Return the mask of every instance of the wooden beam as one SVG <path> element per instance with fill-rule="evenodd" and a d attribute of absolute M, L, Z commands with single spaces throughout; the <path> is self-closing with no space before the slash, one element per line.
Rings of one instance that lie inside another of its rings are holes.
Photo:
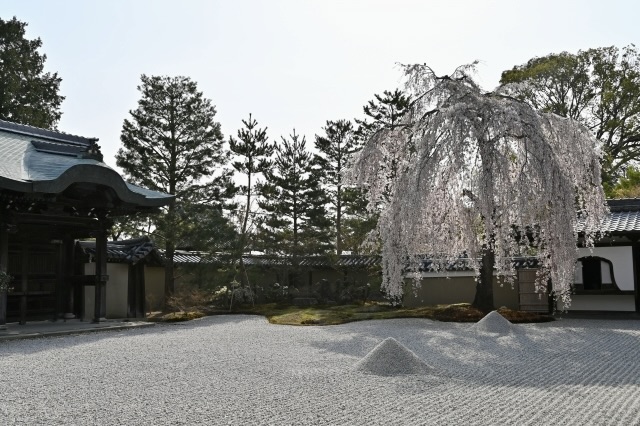
<path fill-rule="evenodd" d="M 36 214 L 24 213 L 14 213 L 14 217 L 17 224 L 35 224 L 58 225 L 64 225 L 89 229 L 97 229 L 100 224 L 98 220 L 93 217 L 81 217 L 57 215 Z"/>
<path fill-rule="evenodd" d="M 6 225 L 4 222 L 0 221 L 0 271 L 7 273 L 8 257 L 8 233 Z M 3 291 L 0 291 L 0 330 L 6 329 L 7 301 L 7 290 Z"/>

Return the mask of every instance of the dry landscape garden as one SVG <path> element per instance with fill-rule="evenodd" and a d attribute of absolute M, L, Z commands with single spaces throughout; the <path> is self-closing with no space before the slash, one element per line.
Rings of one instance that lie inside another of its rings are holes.
<path fill-rule="evenodd" d="M 229 315 L 208 317 L 185 323 L 157 325 L 146 329 L 17 341 L 0 345 L 0 389 L 5 390 L 0 408 L 0 422 L 11 425 L 153 424 L 161 425 L 214 424 L 405 425 L 486 424 L 565 425 L 634 425 L 640 423 L 640 364 L 637 359 L 640 324 L 637 320 L 589 320 L 565 319 L 539 324 L 508 324 L 499 318 L 488 318 L 478 323 L 454 323 L 412 318 L 366 321 L 323 327 L 300 327 L 273 325 L 260 316 Z"/>
<path fill-rule="evenodd" d="M 640 105 L 640 50 L 633 45 L 547 54 L 503 72 L 499 87 L 489 92 L 476 83 L 477 61 L 442 75 L 426 64 L 400 64 L 402 86 L 372 96 L 357 119 L 330 119 L 310 141 L 295 131 L 275 139 L 251 112 L 233 135 L 224 136 L 215 105 L 189 76 L 140 75 L 137 105 L 123 119 L 115 170 L 106 164 L 96 138 L 71 135 L 57 129 L 61 114 L 60 76 L 45 70 L 40 38 L 26 38 L 26 23 L 14 18 L 0 21 L 0 337 L 29 323 L 88 325 L 111 321 L 143 322 L 142 327 L 88 334 L 0 341 L 0 425 L 191 424 L 356 425 L 640 425 Z"/>

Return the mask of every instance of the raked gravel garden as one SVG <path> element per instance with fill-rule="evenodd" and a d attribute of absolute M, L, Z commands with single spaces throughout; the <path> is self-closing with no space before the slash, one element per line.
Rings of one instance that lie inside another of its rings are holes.
<path fill-rule="evenodd" d="M 0 425 L 226 425 L 640 425 L 640 321 L 567 319 L 537 324 L 509 324 L 495 312 L 477 324 L 440 322 L 424 319 L 403 319 L 364 321 L 335 326 L 313 327 L 270 325 L 263 317 L 238 315 L 208 317 L 186 323 L 158 325 L 142 329 L 5 342 L 0 345 Z"/>

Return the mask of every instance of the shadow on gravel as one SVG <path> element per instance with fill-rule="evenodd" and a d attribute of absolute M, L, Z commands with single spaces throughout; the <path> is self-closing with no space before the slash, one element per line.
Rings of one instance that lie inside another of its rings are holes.
<path fill-rule="evenodd" d="M 640 386 L 640 360 L 637 349 L 640 345 L 640 322 L 631 321 L 563 319 L 552 323 L 516 325 L 507 334 L 483 334 L 474 329 L 473 324 L 444 323 L 423 319 L 376 320 L 315 328 L 289 327 L 286 333 L 282 332 L 286 326 L 268 324 L 266 319 L 250 315 L 218 315 L 183 323 L 161 324 L 147 328 L 5 342 L 0 345 L 0 357 L 7 355 L 27 355 L 43 351 L 57 351 L 76 346 L 107 342 L 116 346 L 122 344 L 120 338 L 127 337 L 126 345 L 135 345 L 135 336 L 161 340 L 182 337 L 186 331 L 210 327 L 214 336 L 234 334 L 232 350 L 242 354 L 251 347 L 242 342 L 251 342 L 256 333 L 263 336 L 265 343 L 279 335 L 280 342 L 271 341 L 275 348 L 291 336 L 292 354 L 298 345 L 309 345 L 327 356 L 347 356 L 346 365 L 353 366 L 386 338 L 392 337 L 438 371 L 454 380 L 491 386 L 551 388 L 564 385 Z M 234 332 L 234 326 L 238 326 L 238 336 Z M 322 354 L 317 361 L 322 364 Z M 256 325 L 242 324 L 249 321 Z M 163 356 L 160 350 L 156 356 Z"/>
<path fill-rule="evenodd" d="M 471 324 L 443 324 L 426 320 L 419 322 L 410 320 L 399 326 L 372 321 L 372 326 L 359 324 L 352 326 L 326 327 L 326 332 L 333 336 L 325 341 L 314 341 L 312 345 L 321 350 L 352 357 L 354 365 L 385 338 L 392 337 L 412 351 L 425 362 L 453 379 L 487 385 L 514 387 L 529 386 L 547 388 L 562 385 L 579 385 L 596 384 L 605 386 L 640 385 L 640 359 L 637 354 L 637 349 L 640 345 L 640 323 L 625 321 L 591 320 L 564 320 L 554 323 L 519 325 L 513 325 L 512 331 L 503 335 L 478 333 Z"/>
<path fill-rule="evenodd" d="M 86 345 L 110 339 L 118 339 L 124 337 L 157 335 L 159 339 L 175 333 L 182 333 L 187 330 L 205 327 L 214 327 L 218 325 L 234 325 L 250 320 L 254 320 L 261 317 L 251 315 L 217 315 L 186 322 L 168 323 L 156 323 L 154 327 L 136 328 L 121 330 L 111 330 L 97 331 L 90 333 L 82 333 L 59 336 L 45 336 L 19 340 L 0 342 L 0 357 L 4 355 L 21 354 L 26 355 L 43 351 L 55 351 L 75 346 Z M 261 318 L 266 323 L 267 319 Z"/>

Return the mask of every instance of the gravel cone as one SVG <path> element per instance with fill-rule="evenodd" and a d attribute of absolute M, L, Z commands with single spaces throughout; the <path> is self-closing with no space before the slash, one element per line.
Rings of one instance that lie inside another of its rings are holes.
<path fill-rule="evenodd" d="M 475 324 L 473 327 L 477 332 L 485 334 L 498 334 L 502 335 L 511 333 L 514 329 L 512 323 L 502 316 L 498 311 L 494 310 L 488 314 Z"/>
<path fill-rule="evenodd" d="M 430 366 L 420 359 L 417 355 L 393 338 L 389 337 L 380 343 L 355 365 L 356 370 L 382 376 L 390 376 L 414 374 L 426 374 L 434 372 L 434 368 Z"/>

